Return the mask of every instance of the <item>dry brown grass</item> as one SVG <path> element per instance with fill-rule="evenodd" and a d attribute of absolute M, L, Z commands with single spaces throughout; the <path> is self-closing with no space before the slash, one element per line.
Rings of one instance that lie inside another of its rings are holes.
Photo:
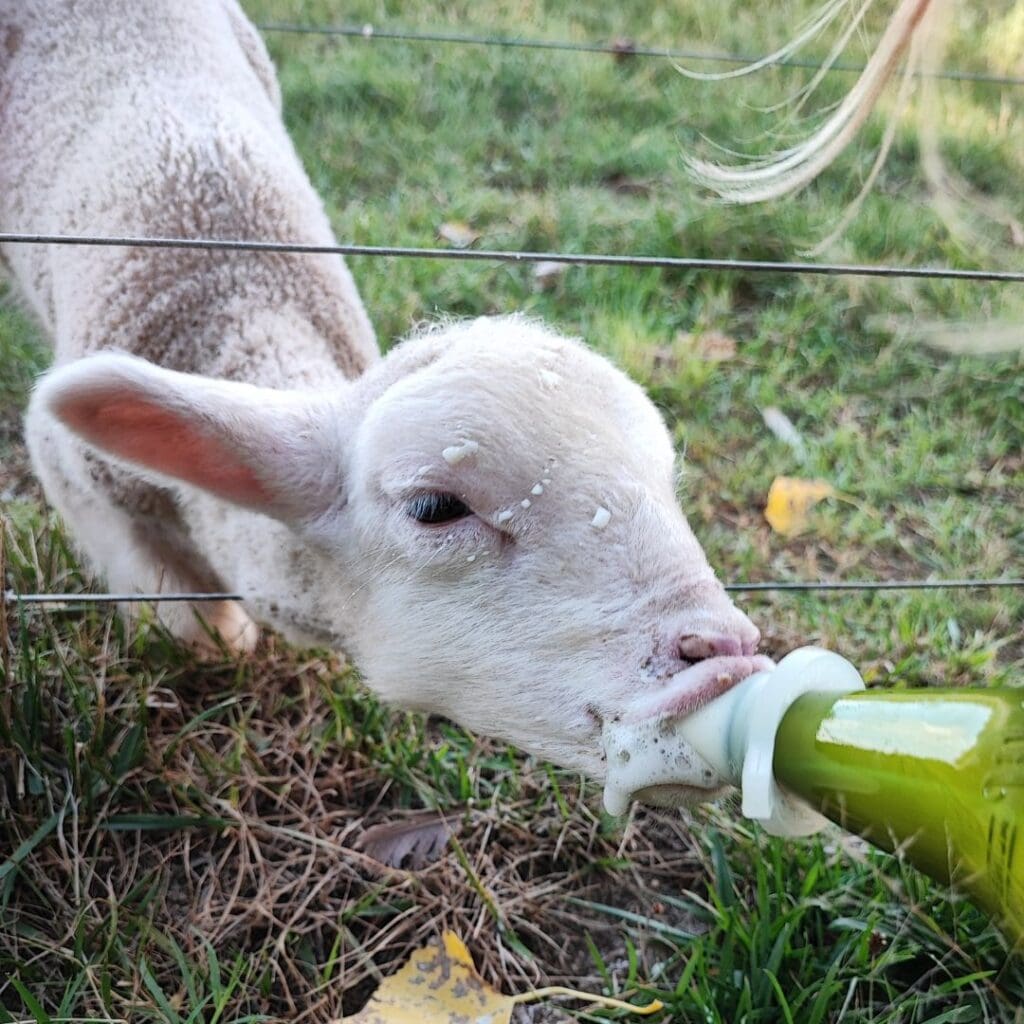
<path fill-rule="evenodd" d="M 467 941 L 485 978 L 510 992 L 553 981 L 605 988 L 590 951 L 593 942 L 607 965 L 627 963 L 621 921 L 576 901 L 607 905 L 687 932 L 696 924 L 660 898 L 686 888 L 701 872 L 701 854 L 683 816 L 639 810 L 623 829 L 600 816 L 595 789 L 580 792 L 578 780 L 560 778 L 555 800 L 550 775 L 488 742 L 462 737 L 471 792 L 447 854 L 421 873 L 386 868 L 353 847 L 368 825 L 400 817 L 422 800 L 434 801 L 424 759 L 408 773 L 381 751 L 451 746 L 453 733 L 445 725 L 380 711 L 357 687 L 345 667 L 326 657 L 301 657 L 270 642 L 243 666 L 161 663 L 162 637 L 150 643 L 144 684 L 135 654 L 125 652 L 111 612 L 72 624 L 78 663 L 62 659 L 70 621 L 61 614 L 38 613 L 26 623 L 8 614 L 8 651 L 15 661 L 25 642 L 53 652 L 42 674 L 13 688 L 16 700 L 33 684 L 55 714 L 40 735 L 43 760 L 57 759 L 73 707 L 89 721 L 75 747 L 80 764 L 66 763 L 61 793 L 50 777 L 46 793 L 33 798 L 28 760 L 8 749 L 0 766 L 9 816 L 0 826 L 11 848 L 26 840 L 49 814 L 60 813 L 52 841 L 42 842 L 24 859 L 0 935 L 0 955 L 22 965 L 46 964 L 53 984 L 83 955 L 81 936 L 98 966 L 92 982 L 97 994 L 80 1008 L 103 1017 L 102 972 L 113 970 L 114 1001 L 126 1017 L 151 997 L 127 963 L 146 956 L 153 977 L 170 999 L 184 1005 L 189 993 L 175 944 L 189 963 L 204 963 L 211 947 L 222 964 L 241 954 L 250 962 L 249 981 L 231 1011 L 325 1022 L 358 1007 L 387 970 L 448 927 Z M 658 935 L 651 930 L 644 960 L 658 960 Z M 119 762 L 119 752 L 135 746 L 139 756 Z M 106 770 L 97 765 L 102 745 L 109 761 Z"/>

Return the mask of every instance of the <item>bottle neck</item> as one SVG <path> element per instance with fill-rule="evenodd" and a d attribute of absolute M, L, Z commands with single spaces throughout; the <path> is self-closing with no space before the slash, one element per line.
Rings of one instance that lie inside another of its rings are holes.
<path fill-rule="evenodd" d="M 622 814 L 634 798 L 650 803 L 671 802 L 674 792 L 689 800 L 699 799 L 701 790 L 711 791 L 726 784 L 742 786 L 744 815 L 759 821 L 770 832 L 781 835 L 806 835 L 821 829 L 826 820 L 781 789 L 774 780 L 773 761 L 777 729 L 787 709 L 800 695 L 812 691 L 847 693 L 864 687 L 856 668 L 840 656 L 819 648 L 809 647 L 792 652 L 770 671 L 755 673 L 688 717 L 605 723 L 604 732 L 606 759 L 605 807 L 611 814 Z"/>
<path fill-rule="evenodd" d="M 835 653 L 809 646 L 790 653 L 771 671 L 756 673 L 678 725 L 677 734 L 718 770 L 722 776 L 742 789 L 742 814 L 758 822 L 772 834 L 790 836 L 808 835 L 820 830 L 827 823 L 823 817 L 777 784 L 773 763 L 779 727 L 790 707 L 805 693 L 819 693 L 832 697 L 863 689 L 864 683 L 853 665 Z"/>

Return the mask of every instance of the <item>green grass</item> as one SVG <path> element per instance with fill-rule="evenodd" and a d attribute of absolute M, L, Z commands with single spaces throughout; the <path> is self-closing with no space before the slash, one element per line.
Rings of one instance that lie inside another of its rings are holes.
<path fill-rule="evenodd" d="M 383 709 L 333 655 L 289 651 L 271 638 L 247 661 L 197 664 L 151 623 L 129 633 L 109 608 L 11 610 L 0 636 L 7 682 L 0 696 L 0 1020 L 76 1018 L 226 1022 L 271 1016 L 322 1021 L 359 1006 L 382 972 L 444 924 L 466 936 L 487 977 L 511 990 L 545 977 L 663 999 L 674 1021 L 949 1022 L 1020 1020 L 1024 972 L 980 913 L 895 860 L 832 832 L 804 842 L 775 840 L 745 826 L 731 804 L 682 816 L 644 811 L 625 824 L 601 814 L 597 789 L 451 726 Z M 914 342 L 914 322 L 1024 320 L 1018 288 L 572 267 L 547 291 L 536 287 L 530 267 L 358 258 L 350 264 L 385 346 L 426 317 L 526 310 L 608 352 L 648 388 L 688 457 L 679 495 L 713 563 L 725 579 L 1022 575 L 1024 548 L 1024 356 L 952 357 Z M 756 109 L 791 93 L 807 73 L 777 70 L 732 86 L 686 82 L 664 61 L 450 46 L 331 40 L 269 34 L 284 90 L 287 124 L 344 242 L 433 246 L 444 221 L 470 223 L 481 247 L 772 259 L 790 259 L 825 235 L 857 192 L 882 132 L 881 117 L 821 181 L 799 197 L 748 210 L 708 202 L 685 178 L 680 155 L 703 138 L 769 149 L 794 128 Z M 903 686 L 1021 683 L 1024 593 L 983 591 L 744 597 L 772 653 L 818 641 L 850 657 L 871 681 Z M 785 39 L 804 7 L 726 3 L 569 6 L 508 0 L 425 5 L 248 0 L 253 19 L 350 22 L 551 38 L 608 39 L 761 52 Z M 0 490 L 3 496 L 5 585 L 27 591 L 88 585 L 27 472 L 16 425 L 33 377 L 48 361 L 37 334 L 8 298 L 0 298 Z M 996 228 L 983 252 L 952 237 L 928 201 L 913 121 L 906 119 L 877 187 L 831 257 L 856 261 L 1015 266 L 1013 248 Z M 1020 90 L 949 83 L 943 150 L 970 183 L 1023 220 Z M 418 806 L 465 807 L 455 853 L 419 877 L 376 875 L 348 849 L 362 821 Z M 772 535 L 760 512 L 776 474 L 824 476 L 849 499 L 819 506 L 806 533 L 791 541 Z M 951 58 L 959 67 L 1019 71 L 1019 49 L 994 44 L 1019 32 L 1019 9 L 1006 6 L 981 22 L 981 7 L 961 10 Z M 806 440 L 803 460 L 766 431 L 759 411 L 783 408 Z M 708 363 L 683 338 L 711 330 L 735 339 L 734 357 Z M 835 101 L 850 78 L 826 80 L 821 102 Z"/>

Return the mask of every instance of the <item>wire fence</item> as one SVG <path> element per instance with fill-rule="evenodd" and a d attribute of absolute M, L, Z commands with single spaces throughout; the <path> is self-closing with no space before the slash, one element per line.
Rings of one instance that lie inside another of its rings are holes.
<path fill-rule="evenodd" d="M 516 263 L 554 263 L 578 266 L 601 266 L 793 275 L 951 280 L 973 282 L 1024 283 L 1024 270 L 966 269 L 943 267 L 897 266 L 819 262 L 783 261 L 532 251 L 339 244 L 326 245 L 258 240 L 129 236 L 94 236 L 8 232 L 0 234 L 0 244 L 31 244 L 249 252 L 258 253 L 387 257 Z"/>
<path fill-rule="evenodd" d="M 990 579 L 890 580 L 848 581 L 776 581 L 724 584 L 724 590 L 734 593 L 799 592 L 880 592 L 950 589 L 961 590 L 1024 588 L 1024 578 L 995 578 Z M 246 601 L 245 595 L 231 592 L 103 593 L 76 592 L 56 593 L 22 593 L 8 590 L 3 593 L 5 605 L 72 605 L 81 606 L 120 603 L 163 603 L 233 601 Z"/>
<path fill-rule="evenodd" d="M 515 263 L 552 263 L 579 266 L 602 266 L 789 275 L 957 280 L 975 282 L 1024 283 L 1024 271 L 812 262 L 610 254 L 346 244 L 321 245 L 269 240 L 127 236 L 106 236 L 0 232 L 0 244 L 86 246 L 290 254 L 359 256 Z M 626 38 L 607 42 L 582 42 L 474 35 L 447 31 L 418 31 L 362 25 L 326 25 L 267 23 L 258 26 L 263 32 L 342 38 L 526 49 L 736 64 L 763 62 L 764 57 L 680 48 L 642 46 Z M 725 584 L 725 589 L 733 593 L 958 590 L 1024 588 L 1024 578 L 833 581 L 774 581 Z M 244 595 L 228 592 L 162 593 L 22 593 L 3 591 L 4 606 L 44 605 L 53 607 L 132 603 L 244 601 Z M 1024 78 L 960 70 L 937 71 L 933 77 L 1007 86 L 1024 85 Z M 821 64 L 788 56 L 771 63 L 782 66 L 820 70 Z M 828 66 L 830 72 L 860 73 L 864 66 L 837 62 Z"/>
<path fill-rule="evenodd" d="M 258 28 L 265 33 L 360 39 L 367 41 L 403 42 L 505 48 L 608 55 L 620 60 L 628 58 L 660 58 L 675 61 L 685 60 L 697 63 L 719 63 L 742 66 L 754 64 L 821 71 L 824 65 L 814 60 L 792 57 L 770 60 L 767 56 L 658 46 L 645 46 L 625 37 L 606 42 L 533 39 L 517 36 L 475 35 L 445 30 L 427 31 L 382 27 L 367 23 L 359 25 L 323 25 L 275 22 L 258 24 Z M 949 69 L 930 73 L 918 71 L 914 76 L 1005 86 L 1024 86 L 1024 78 L 981 71 Z M 838 61 L 823 68 L 829 72 L 859 74 L 865 70 L 865 65 Z"/>

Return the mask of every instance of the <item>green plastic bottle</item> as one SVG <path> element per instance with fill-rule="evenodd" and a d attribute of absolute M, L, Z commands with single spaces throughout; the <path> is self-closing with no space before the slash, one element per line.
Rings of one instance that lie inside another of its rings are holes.
<path fill-rule="evenodd" d="M 1015 947 L 1024 940 L 1024 836 L 1018 835 L 1024 819 L 1024 694 L 1008 689 L 918 690 L 914 691 L 867 691 L 837 698 L 832 694 L 809 693 L 798 698 L 783 716 L 777 734 L 773 763 L 776 780 L 831 820 L 886 850 L 902 849 L 908 860 L 937 880 L 962 888 L 998 923 Z"/>
<path fill-rule="evenodd" d="M 757 673 L 687 718 L 611 724 L 604 729 L 607 766 L 605 805 L 611 813 L 621 813 L 632 798 L 662 804 L 728 783 L 742 787 L 742 812 L 776 835 L 812 834 L 831 820 L 886 850 L 900 849 L 906 858 L 934 878 L 965 890 L 1002 928 L 1016 950 L 1024 944 L 1024 836 L 1017 835 L 1024 820 L 1024 692 L 1007 689 L 867 691 L 855 667 L 837 655 L 817 648 L 803 648 L 785 657 L 773 671 Z"/>

